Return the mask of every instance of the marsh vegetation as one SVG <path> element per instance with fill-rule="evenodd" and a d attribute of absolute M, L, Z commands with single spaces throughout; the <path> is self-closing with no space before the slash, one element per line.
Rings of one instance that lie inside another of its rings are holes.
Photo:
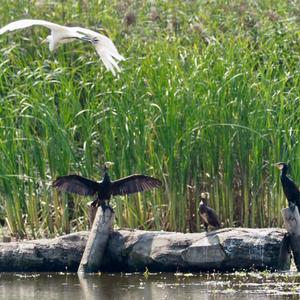
<path fill-rule="evenodd" d="M 141 195 L 115 198 L 114 203 L 118 227 L 187 231 L 199 229 L 199 220 L 196 212 L 201 192 L 210 192 L 210 206 L 215 208 L 225 225 L 262 226 L 281 226 L 280 211 L 286 204 L 279 181 L 279 173 L 270 165 L 278 161 L 289 161 L 292 166 L 292 176 L 300 182 L 299 145 L 299 121 L 300 11 L 298 1 L 127 1 L 46 1 L 6 1 L 0 6 L 1 25 L 23 18 L 39 18 L 67 25 L 78 25 L 96 30 L 103 26 L 126 59 L 122 64 L 123 71 L 119 77 L 114 77 L 104 69 L 90 45 L 79 43 L 66 45 L 52 53 L 41 43 L 41 35 L 48 35 L 43 28 L 34 28 L 1 36 L 0 43 L 0 203 L 5 209 L 3 214 L 12 233 L 22 236 L 54 235 L 87 228 L 86 199 L 59 194 L 50 188 L 51 182 L 58 176 L 74 173 L 97 180 L 101 178 L 101 167 L 104 161 L 113 161 L 115 165 L 111 172 L 112 179 L 135 173 L 142 173 L 159 178 L 165 183 L 163 189 Z"/>

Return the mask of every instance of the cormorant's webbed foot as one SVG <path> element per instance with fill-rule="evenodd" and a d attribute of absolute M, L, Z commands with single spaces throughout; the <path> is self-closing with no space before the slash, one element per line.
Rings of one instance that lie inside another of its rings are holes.
<path fill-rule="evenodd" d="M 289 207 L 293 213 L 295 210 L 296 205 L 294 203 L 290 202 L 288 203 L 289 205 Z"/>
<path fill-rule="evenodd" d="M 114 213 L 114 211 L 112 207 L 108 204 L 104 203 L 103 204 L 102 202 L 101 207 L 103 211 L 103 214 L 107 208 L 108 209 L 113 213 Z"/>

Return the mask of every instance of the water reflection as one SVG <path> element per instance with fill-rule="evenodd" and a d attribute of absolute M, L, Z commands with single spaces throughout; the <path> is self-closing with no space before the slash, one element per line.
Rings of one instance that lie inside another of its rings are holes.
<path fill-rule="evenodd" d="M 217 299 L 224 300 L 245 299 L 249 300 L 256 299 L 298 299 L 300 294 L 300 277 L 296 274 L 245 273 L 225 274 L 173 274 L 169 273 L 153 274 L 146 276 L 142 274 L 106 274 L 88 275 L 78 277 L 77 274 L 24 274 L 2 273 L 0 276 L 0 299 L 6 299 L 10 300 L 19 299 L 25 300 L 34 299 L 70 299 L 74 300 L 79 299 L 126 299 L 130 300 L 139 299 L 196 299 L 213 300 Z"/>

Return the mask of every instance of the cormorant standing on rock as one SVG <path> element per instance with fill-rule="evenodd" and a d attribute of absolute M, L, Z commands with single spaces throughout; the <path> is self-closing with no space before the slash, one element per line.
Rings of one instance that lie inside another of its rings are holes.
<path fill-rule="evenodd" d="M 280 178 L 284 193 L 288 201 L 289 206 L 290 208 L 294 208 L 295 204 L 298 208 L 298 209 L 300 213 L 300 191 L 298 187 L 295 183 L 291 178 L 287 176 L 287 172 L 289 168 L 287 164 L 283 162 L 279 162 L 274 165 L 280 170 Z"/>
<path fill-rule="evenodd" d="M 87 179 L 78 175 L 70 175 L 59 177 L 54 181 L 52 186 L 57 189 L 63 191 L 77 194 L 85 196 L 92 196 L 97 195 L 91 205 L 96 207 L 100 206 L 104 209 L 106 206 L 106 200 L 108 206 L 111 196 L 118 195 L 125 195 L 140 192 L 151 190 L 153 188 L 158 188 L 162 184 L 160 180 L 149 176 L 136 174 L 125 177 L 115 181 L 111 181 L 108 172 L 108 168 L 114 164 L 111 162 L 106 162 L 104 165 L 104 176 L 102 181 L 98 183 L 98 182 Z"/>
<path fill-rule="evenodd" d="M 216 228 L 220 228 L 221 225 L 217 214 L 215 210 L 206 205 L 203 200 L 205 200 L 205 201 L 209 199 L 209 193 L 205 192 L 206 193 L 201 193 L 201 200 L 199 206 L 198 212 L 200 217 L 201 222 L 204 224 L 205 230 L 206 231 L 208 231 L 208 227 L 209 225 Z"/>

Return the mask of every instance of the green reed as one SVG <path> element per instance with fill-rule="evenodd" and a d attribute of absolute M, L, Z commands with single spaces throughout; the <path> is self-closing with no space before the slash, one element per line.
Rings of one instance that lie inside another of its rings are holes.
<path fill-rule="evenodd" d="M 39 42 L 46 36 L 46 30 L 38 27 L 7 34 L 0 39 L 1 54 L 0 97 L 0 204 L 4 206 L 7 223 L 13 234 L 34 236 L 53 235 L 87 228 L 87 199 L 59 194 L 51 189 L 51 183 L 57 176 L 74 173 L 98 180 L 102 177 L 101 165 L 108 160 L 116 162 L 110 174 L 113 179 L 135 173 L 142 173 L 161 178 L 164 188 L 152 192 L 113 199 L 118 225 L 122 227 L 175 230 L 199 230 L 200 226 L 197 211 L 200 192 L 210 191 L 210 205 L 216 208 L 226 226 L 239 225 L 255 227 L 282 225 L 280 210 L 286 205 L 280 185 L 278 172 L 271 165 L 278 161 L 289 161 L 292 166 L 293 177 L 300 182 L 299 154 L 299 26 L 297 6 L 287 1 L 270 2 L 224 1 L 205 2 L 197 1 L 158 1 L 154 5 L 144 1 L 66 1 L 60 2 L 46 1 L 5 3 L 0 9 L 2 25 L 20 18 L 44 18 L 58 23 L 85 26 L 97 30 L 100 25 L 106 28 L 119 50 L 128 59 L 122 63 L 123 72 L 116 79 L 104 69 L 91 45 L 78 42 L 60 47 L 54 54 Z"/>

